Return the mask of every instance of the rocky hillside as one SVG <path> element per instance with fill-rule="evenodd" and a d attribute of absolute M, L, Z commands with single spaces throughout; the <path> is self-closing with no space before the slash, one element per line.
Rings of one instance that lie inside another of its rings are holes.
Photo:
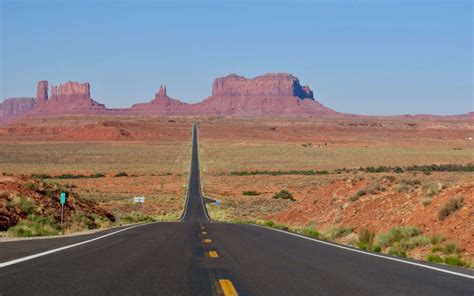
<path fill-rule="evenodd" d="M 115 221 L 114 216 L 106 210 L 100 207 L 93 201 L 81 199 L 78 195 L 74 193 L 69 189 L 56 184 L 49 184 L 25 177 L 15 177 L 5 176 L 0 178 L 0 231 L 8 231 L 8 234 L 14 236 L 38 236 L 51 235 L 109 226 Z M 64 224 L 60 226 L 60 212 L 61 206 L 59 200 L 60 192 L 65 192 L 69 195 L 64 210 Z"/>

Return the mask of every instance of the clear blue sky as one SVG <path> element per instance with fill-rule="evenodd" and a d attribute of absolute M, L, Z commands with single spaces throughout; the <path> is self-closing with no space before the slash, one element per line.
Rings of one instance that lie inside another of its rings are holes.
<path fill-rule="evenodd" d="M 326 105 L 339 111 L 362 114 L 404 114 L 408 113 L 457 114 L 473 110 L 472 50 L 473 46 L 472 26 L 473 8 L 470 1 L 346 1 L 279 1 L 233 1 L 168 1 L 13 1 L 1 0 L 1 98 L 20 96 L 35 96 L 37 80 L 47 80 L 54 85 L 70 80 L 91 83 L 92 97 L 110 107 L 126 107 L 138 102 L 150 101 L 161 84 L 167 84 L 168 95 L 189 102 L 197 102 L 210 95 L 213 78 L 233 73 L 251 77 L 270 72 L 289 72 L 299 77 L 301 82 L 312 87 L 318 100 Z"/>

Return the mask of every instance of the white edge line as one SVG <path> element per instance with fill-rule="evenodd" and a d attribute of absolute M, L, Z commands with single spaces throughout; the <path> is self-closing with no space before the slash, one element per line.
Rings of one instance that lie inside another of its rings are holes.
<path fill-rule="evenodd" d="M 394 261 L 412 265 L 441 272 L 459 276 L 471 279 L 474 279 L 474 276 L 472 276 L 465 274 L 448 270 L 427 265 L 419 263 L 404 260 L 392 257 L 384 256 L 379 254 L 367 252 L 362 250 L 355 249 L 332 243 L 315 239 L 298 234 L 277 229 L 254 224 L 246 224 L 253 226 L 276 231 L 295 236 L 323 244 L 339 248 L 350 251 L 381 258 Z"/>
<path fill-rule="evenodd" d="M 212 220 L 208 213 L 207 208 L 203 200 L 205 198 L 209 198 L 202 194 L 202 188 L 203 186 L 201 177 L 200 172 L 201 174 L 200 160 L 199 145 L 199 141 L 197 141 L 197 149 L 198 169 L 199 184 L 199 193 L 203 210 L 207 219 L 211 224 L 212 222 Z M 196 138 L 197 136 L 198 130 L 196 126 Z"/>
<path fill-rule="evenodd" d="M 178 222 L 183 220 L 186 214 L 187 210 L 188 203 L 189 197 L 189 190 L 191 182 L 191 178 L 192 162 L 193 147 L 194 141 L 194 125 L 196 124 L 193 124 L 192 131 L 191 151 L 191 156 L 189 172 L 188 179 L 188 184 L 186 192 L 186 197 L 184 205 L 184 208 L 180 218 L 179 217 Z"/>
<path fill-rule="evenodd" d="M 47 251 L 35 254 L 20 258 L 0 263 L 0 268 L 1 268 L 19 263 L 47 255 L 78 246 L 84 244 L 89 243 L 106 237 L 128 230 L 137 227 L 145 225 L 149 225 L 147 224 L 139 224 L 116 231 L 109 233 L 105 235 L 84 241 L 79 242 L 74 244 L 65 246 Z"/>

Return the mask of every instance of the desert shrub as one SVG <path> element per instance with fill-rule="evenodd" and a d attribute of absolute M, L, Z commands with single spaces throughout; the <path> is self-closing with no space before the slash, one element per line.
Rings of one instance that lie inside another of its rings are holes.
<path fill-rule="evenodd" d="M 377 253 L 381 252 L 382 249 L 380 245 L 376 245 L 373 247 L 373 251 Z"/>
<path fill-rule="evenodd" d="M 286 231 L 289 231 L 290 229 L 287 225 L 283 224 L 275 224 L 274 227 L 275 228 Z"/>
<path fill-rule="evenodd" d="M 394 168 L 393 171 L 393 172 L 398 173 L 403 173 L 404 172 L 403 168 L 402 168 L 398 166 Z"/>
<path fill-rule="evenodd" d="M 411 237 L 407 237 L 394 242 L 391 246 L 389 250 L 389 254 L 392 255 L 396 256 L 405 257 L 407 256 L 407 252 L 416 247 L 423 246 L 430 244 L 430 239 L 429 237 L 421 236 L 413 236 Z"/>
<path fill-rule="evenodd" d="M 294 201 L 293 195 L 288 191 L 286 190 L 282 190 L 279 192 L 274 194 L 273 197 L 275 199 L 282 199 Z"/>
<path fill-rule="evenodd" d="M 399 166 L 392 167 L 388 166 L 370 167 L 361 167 L 357 170 L 369 173 L 391 172 L 398 173 L 403 173 L 404 171 L 413 172 L 422 172 L 428 174 L 432 172 L 454 171 L 465 172 L 474 172 L 474 164 L 468 164 L 464 165 L 456 164 L 450 164 L 438 165 L 434 164 L 432 165 L 418 165 L 410 166 L 403 168 Z"/>
<path fill-rule="evenodd" d="M 81 227 L 82 225 L 82 228 L 93 229 L 97 228 L 99 226 L 95 223 L 95 219 L 92 217 L 86 215 L 86 214 L 82 212 L 78 212 L 74 214 L 73 218 L 74 222 L 80 224 Z"/>
<path fill-rule="evenodd" d="M 49 176 L 51 175 L 45 174 L 39 173 L 41 174 L 33 174 L 32 173 L 31 178 L 36 179 L 49 179 L 53 177 Z"/>
<path fill-rule="evenodd" d="M 389 250 L 389 254 L 394 256 L 403 257 L 407 257 L 407 253 L 406 255 L 407 250 L 406 246 L 400 243 L 400 242 L 395 242 L 390 248 Z"/>
<path fill-rule="evenodd" d="M 449 255 L 453 254 L 457 254 L 461 253 L 461 250 L 456 243 L 449 243 L 444 246 L 444 253 Z"/>
<path fill-rule="evenodd" d="M 365 189 L 368 194 L 372 194 L 383 190 L 383 188 L 378 181 L 374 181 L 365 188 Z"/>
<path fill-rule="evenodd" d="M 431 172 L 435 171 L 439 172 L 446 171 L 461 171 L 470 172 L 474 171 L 474 165 L 472 164 L 461 165 L 459 164 L 447 164 L 439 165 L 434 164 L 430 165 L 425 165 L 417 166 L 419 165 L 410 166 L 405 169 L 408 171 Z"/>
<path fill-rule="evenodd" d="M 422 184 L 421 183 L 421 181 L 417 179 L 402 179 L 400 183 L 404 185 L 413 186 Z"/>
<path fill-rule="evenodd" d="M 33 181 L 29 181 L 24 184 L 24 188 L 30 190 L 34 191 L 38 191 L 40 189 L 40 185 L 37 183 Z"/>
<path fill-rule="evenodd" d="M 233 223 L 240 224 L 257 224 L 259 223 L 255 220 L 237 220 Z"/>
<path fill-rule="evenodd" d="M 270 227 L 272 227 L 276 224 L 272 221 L 266 221 L 264 224 L 264 225 Z"/>
<path fill-rule="evenodd" d="M 329 240 L 333 240 L 348 235 L 353 232 L 354 228 L 353 226 L 339 226 L 330 229 L 325 232 L 325 238 Z"/>
<path fill-rule="evenodd" d="M 26 198 L 23 198 L 19 196 L 16 196 L 11 200 L 6 203 L 6 208 L 11 210 L 15 210 L 27 215 L 32 214 L 34 211 L 34 203 L 30 200 Z"/>
<path fill-rule="evenodd" d="M 143 213 L 137 212 L 133 212 L 129 214 L 122 217 L 121 216 L 121 221 L 125 223 L 144 223 L 155 222 L 155 219 L 152 217 Z"/>
<path fill-rule="evenodd" d="M 399 227 L 393 228 L 387 232 L 380 235 L 379 235 L 378 239 L 378 243 L 382 246 L 387 247 L 393 245 L 393 244 L 402 240 L 405 239 L 419 235 L 420 231 L 417 227 L 413 227 L 407 226 L 409 227 Z"/>
<path fill-rule="evenodd" d="M 434 253 L 437 253 L 442 251 L 444 249 L 440 246 L 438 245 L 434 245 L 436 246 L 433 246 L 431 250 L 433 254 Z"/>
<path fill-rule="evenodd" d="M 432 199 L 428 197 L 426 197 L 422 199 L 422 203 L 424 206 L 428 206 L 430 203 L 431 205 Z"/>
<path fill-rule="evenodd" d="M 407 193 L 411 191 L 412 190 L 412 186 L 405 184 L 398 184 L 393 187 L 393 189 L 394 191 L 400 193 Z"/>
<path fill-rule="evenodd" d="M 469 263 L 464 261 L 458 256 L 448 256 L 444 258 L 444 263 L 448 265 L 456 266 L 461 267 L 470 267 L 470 265 Z"/>
<path fill-rule="evenodd" d="M 60 225 L 59 226 L 54 218 L 50 216 L 46 217 L 32 214 L 28 215 L 27 219 L 21 221 L 16 225 L 8 229 L 8 234 L 11 235 L 20 237 L 41 236 L 57 235 L 61 233 L 62 229 Z"/>
<path fill-rule="evenodd" d="M 291 230 L 290 229 L 287 225 L 283 224 L 278 224 L 272 221 L 267 221 L 263 223 L 266 226 L 282 230 L 287 231 Z"/>
<path fill-rule="evenodd" d="M 120 172 L 116 174 L 115 177 L 126 177 L 129 175 L 125 172 Z"/>
<path fill-rule="evenodd" d="M 302 229 L 301 228 L 301 233 L 306 236 L 313 238 L 319 238 L 320 234 L 317 230 L 311 227 L 306 227 Z"/>
<path fill-rule="evenodd" d="M 455 212 L 461 208 L 463 206 L 464 200 L 461 196 L 457 198 L 453 198 L 449 199 L 447 203 L 439 210 L 438 215 L 439 220 L 443 220 L 451 214 Z"/>
<path fill-rule="evenodd" d="M 443 189 L 443 185 L 441 183 L 437 182 L 431 182 L 424 184 L 421 188 L 421 189 L 425 197 L 432 197 L 436 195 Z"/>
<path fill-rule="evenodd" d="M 244 191 L 243 190 L 242 195 L 249 196 L 257 196 L 261 194 L 261 192 L 253 191 Z"/>
<path fill-rule="evenodd" d="M 304 147 L 313 147 L 313 144 L 311 143 L 305 143 L 300 146 Z"/>
<path fill-rule="evenodd" d="M 406 246 L 407 250 L 415 248 L 415 247 L 426 246 L 430 244 L 431 240 L 429 237 L 425 236 L 417 235 L 418 236 L 411 237 L 405 240 L 402 240 L 401 243 Z"/>
<path fill-rule="evenodd" d="M 360 197 L 369 194 L 373 194 L 383 190 L 383 188 L 378 181 L 375 181 L 373 182 L 362 189 L 358 190 L 356 193 L 349 197 L 349 200 L 353 202 L 357 201 Z"/>
<path fill-rule="evenodd" d="M 432 235 L 430 238 L 430 243 L 433 245 L 437 245 L 439 244 L 445 240 L 445 237 L 441 235 Z"/>
<path fill-rule="evenodd" d="M 359 190 L 355 193 L 349 197 L 349 200 L 353 202 L 357 201 L 359 198 L 367 194 L 367 193 L 364 189 L 360 189 L 362 190 Z"/>
<path fill-rule="evenodd" d="M 70 174 L 64 174 L 53 177 L 53 178 L 58 179 L 73 179 L 92 178 L 100 178 L 105 177 L 105 174 L 100 173 L 96 173 L 96 174 L 87 175 L 77 174 L 78 175 Z"/>
<path fill-rule="evenodd" d="M 274 176 L 289 175 L 324 175 L 329 174 L 329 171 L 324 170 L 320 171 L 310 170 L 300 170 L 278 171 L 271 171 L 264 170 L 260 171 L 234 171 L 229 174 L 232 176 L 242 176 L 263 175 L 270 175 Z"/>
<path fill-rule="evenodd" d="M 436 254 L 431 254 L 429 255 L 428 255 L 426 259 L 427 259 L 427 261 L 435 263 L 441 263 L 443 262 L 443 258 L 440 256 Z"/>
<path fill-rule="evenodd" d="M 53 199 L 58 199 L 61 192 L 65 192 L 68 197 L 70 194 L 70 192 L 60 184 L 56 182 L 55 183 L 51 183 L 49 184 L 43 183 L 43 186 L 42 193 L 47 196 Z"/>
<path fill-rule="evenodd" d="M 367 229 L 362 229 L 359 234 L 359 239 L 357 243 L 357 247 L 364 250 L 372 250 L 373 248 L 374 241 L 375 237 L 375 232 L 371 231 Z"/>
<path fill-rule="evenodd" d="M 396 181 L 396 177 L 391 175 L 388 175 L 384 176 L 381 178 L 387 180 L 391 182 L 395 182 Z"/>

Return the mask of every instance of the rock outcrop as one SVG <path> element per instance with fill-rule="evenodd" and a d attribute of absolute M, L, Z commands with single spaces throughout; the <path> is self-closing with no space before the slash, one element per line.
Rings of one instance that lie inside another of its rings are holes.
<path fill-rule="evenodd" d="M 309 86 L 301 86 L 298 79 L 294 75 L 283 73 L 270 73 L 250 79 L 233 74 L 225 77 L 215 79 L 213 84 L 212 95 L 201 103 L 195 104 L 195 109 L 193 113 L 201 115 L 208 114 L 226 116 L 224 115 L 237 116 L 286 116 L 290 117 L 299 116 L 318 116 L 337 115 L 338 113 L 314 100 L 314 95 Z"/>
<path fill-rule="evenodd" d="M 64 84 L 57 86 L 52 86 L 50 96 L 48 96 L 48 81 L 40 81 L 38 84 L 37 99 L 38 105 L 29 113 L 37 115 L 51 115 L 74 114 L 90 114 L 103 113 L 107 112 L 106 106 L 93 100 L 90 95 L 90 85 L 88 82 L 84 83 L 79 83 L 70 81 Z"/>
<path fill-rule="evenodd" d="M 79 83 L 70 81 L 58 86 L 52 86 L 50 96 L 48 90 L 48 81 L 39 81 L 37 88 L 36 105 L 34 99 L 29 99 L 16 102 L 6 101 L 2 104 L 1 114 L 9 119 L 25 113 L 29 116 L 51 116 L 73 114 L 147 115 L 174 116 L 180 115 L 203 116 L 286 116 L 290 117 L 301 116 L 332 116 L 340 114 L 324 106 L 315 100 L 313 92 L 309 86 L 302 86 L 296 76 L 284 73 L 270 73 L 250 79 L 234 74 L 215 79 L 212 88 L 212 95 L 200 103 L 188 104 L 168 96 L 166 86 L 161 85 L 153 100 L 147 103 L 136 104 L 129 108 L 119 109 L 109 109 L 91 98 L 90 83 Z"/>
<path fill-rule="evenodd" d="M 155 94 L 155 99 L 162 97 L 169 97 L 167 96 L 166 85 L 161 85 L 158 93 Z"/>
<path fill-rule="evenodd" d="M 9 98 L 0 103 L 0 123 L 4 123 L 32 109 L 35 105 L 35 98 Z"/>
<path fill-rule="evenodd" d="M 48 81 L 39 81 L 37 87 L 36 103 L 39 104 L 43 104 L 47 102 L 48 100 Z"/>
<path fill-rule="evenodd" d="M 165 85 L 161 85 L 159 91 L 155 94 L 155 98 L 151 101 L 147 103 L 141 103 L 133 105 L 132 107 L 126 110 L 126 113 L 140 115 L 140 114 L 147 115 L 190 115 L 188 109 L 189 104 L 184 103 L 174 98 L 168 97 L 166 87 Z"/>
<path fill-rule="evenodd" d="M 310 86 L 301 86 L 297 77 L 286 73 L 269 73 L 252 79 L 248 79 L 244 77 L 233 74 L 223 77 L 215 79 L 212 89 L 212 96 L 242 96 L 275 97 L 288 97 L 293 96 L 302 99 L 308 98 L 313 99 L 313 93 L 309 87 Z"/>

